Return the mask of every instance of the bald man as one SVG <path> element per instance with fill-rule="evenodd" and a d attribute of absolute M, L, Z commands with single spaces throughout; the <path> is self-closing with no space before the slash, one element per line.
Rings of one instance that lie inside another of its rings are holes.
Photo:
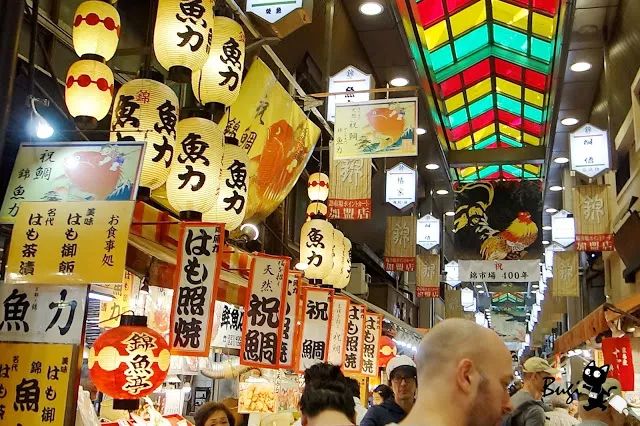
<path fill-rule="evenodd" d="M 417 398 L 412 410 L 400 426 L 434 425 L 441 426 L 488 426 L 499 425 L 503 416 L 511 411 L 511 404 L 507 388 L 513 379 L 511 355 L 503 342 L 496 333 L 471 321 L 459 319 L 449 319 L 440 323 L 427 333 L 420 346 L 416 357 L 418 377 L 418 387 Z"/>

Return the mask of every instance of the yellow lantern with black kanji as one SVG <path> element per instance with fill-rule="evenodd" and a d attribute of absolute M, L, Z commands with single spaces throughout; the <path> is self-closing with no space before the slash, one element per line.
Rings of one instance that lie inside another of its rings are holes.
<path fill-rule="evenodd" d="M 223 130 L 212 121 L 202 118 L 194 117 L 180 120 L 177 125 L 177 133 L 175 155 L 172 167 L 166 182 L 167 198 L 172 207 L 181 213 L 181 217 L 187 220 L 199 220 L 203 213 L 210 211 L 216 204 L 222 164 L 224 139 Z"/>
<path fill-rule="evenodd" d="M 224 147 L 221 176 L 219 182 L 219 188 L 217 198 L 217 202 L 213 208 L 203 215 L 204 222 L 225 223 L 225 230 L 232 231 L 239 227 L 244 219 L 246 211 L 249 180 L 248 173 L 249 158 L 245 150 L 238 146 L 238 139 L 227 138 Z"/>
<path fill-rule="evenodd" d="M 193 72 L 191 82 L 194 95 L 202 104 L 213 103 L 218 103 L 228 106 L 233 104 L 239 95 L 244 66 L 245 48 L 245 38 L 242 26 L 232 19 L 219 16 L 214 18 L 214 25 L 213 40 L 208 59 L 201 70 Z"/>
<path fill-rule="evenodd" d="M 338 288 L 340 289 L 345 288 L 349 284 L 351 275 L 352 255 L 352 244 L 350 240 L 345 237 L 343 243 L 343 248 L 344 252 L 343 256 L 341 276 L 336 285 L 335 283 L 333 288 Z"/>
<path fill-rule="evenodd" d="M 314 173 L 309 176 L 308 185 L 308 195 L 311 201 L 318 201 L 323 202 L 327 200 L 329 193 L 329 179 L 327 175 L 323 173 Z"/>
<path fill-rule="evenodd" d="M 153 190 L 163 185 L 167 179 L 174 156 L 176 137 L 176 129 L 179 113 L 179 101 L 174 91 L 166 85 L 151 79 L 134 79 L 122 85 L 115 98 L 112 112 L 110 140 L 115 141 L 145 141 L 146 145 L 140 179 L 140 186 Z"/>
<path fill-rule="evenodd" d="M 344 242 L 345 238 L 343 233 L 336 229 L 334 229 L 333 236 L 332 263 L 332 268 L 330 272 L 324 280 L 324 283 L 335 286 L 340 282 L 342 276 L 344 257 Z"/>
<path fill-rule="evenodd" d="M 97 126 L 97 121 L 103 119 L 109 111 L 113 95 L 114 77 L 110 68 L 101 61 L 82 59 L 72 64 L 67 72 L 65 94 L 65 102 L 70 113 L 82 127 L 87 128 Z"/>
<path fill-rule="evenodd" d="M 191 72 L 202 69 L 209 56 L 213 35 L 213 0 L 193 1 L 159 0 L 157 10 L 153 44 L 155 56 L 162 67 L 169 71 L 171 79 L 182 82 L 190 82 Z"/>
<path fill-rule="evenodd" d="M 307 221 L 313 219 L 317 218 L 321 219 L 326 218 L 328 211 L 326 204 L 319 202 L 311 202 L 307 208 L 306 213 Z"/>
<path fill-rule="evenodd" d="M 334 228 L 330 222 L 320 219 L 313 219 L 303 224 L 301 229 L 300 244 L 300 254 L 301 262 L 306 263 L 307 267 L 304 272 L 306 278 L 316 280 L 323 280 L 328 276 L 332 269 L 333 265 L 332 261 L 333 247 Z"/>
<path fill-rule="evenodd" d="M 111 59 L 115 53 L 118 45 L 121 27 L 120 20 L 120 16 L 116 8 L 104 1 L 90 0 L 82 3 L 76 9 L 73 23 L 72 38 L 74 50 L 78 56 L 89 55 L 96 55 L 107 61 Z"/>

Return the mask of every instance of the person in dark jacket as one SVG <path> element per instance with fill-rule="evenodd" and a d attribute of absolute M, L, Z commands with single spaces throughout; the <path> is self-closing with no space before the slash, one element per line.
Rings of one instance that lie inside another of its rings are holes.
<path fill-rule="evenodd" d="M 366 413 L 359 426 L 386 426 L 387 424 L 400 422 L 404 419 L 412 408 L 415 400 L 415 395 L 417 388 L 417 375 L 416 364 L 412 359 L 405 355 L 400 355 L 393 358 L 387 365 L 387 370 L 389 377 L 389 381 L 394 393 L 394 398 L 385 400 L 382 404 L 373 406 Z"/>

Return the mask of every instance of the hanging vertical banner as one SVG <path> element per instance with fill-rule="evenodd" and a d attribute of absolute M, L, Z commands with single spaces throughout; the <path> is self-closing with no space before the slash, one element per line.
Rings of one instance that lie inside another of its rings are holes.
<path fill-rule="evenodd" d="M 140 279 L 128 271 L 125 271 L 122 283 L 106 286 L 112 289 L 113 293 L 113 300 L 109 301 L 104 301 L 100 303 L 99 319 L 99 323 L 102 328 L 110 328 L 117 327 L 120 323 L 120 315 L 130 309 L 130 300 L 133 292 L 134 284 L 134 280 L 139 283 Z"/>
<path fill-rule="evenodd" d="M 441 232 L 440 227 L 440 220 L 429 214 L 428 214 L 417 220 L 417 227 L 416 232 L 418 245 L 428 250 L 440 244 L 440 236 Z"/>
<path fill-rule="evenodd" d="M 578 251 L 560 251 L 554 252 L 552 294 L 556 297 L 579 297 L 579 258 Z"/>
<path fill-rule="evenodd" d="M 347 329 L 347 320 L 350 302 L 348 298 L 341 296 L 333 296 L 330 333 L 328 355 L 328 362 L 335 365 L 341 366 L 344 358 Z"/>
<path fill-rule="evenodd" d="M 417 174 L 416 170 L 403 163 L 399 163 L 386 172 L 386 202 L 401 210 L 414 203 L 416 199 Z"/>
<path fill-rule="evenodd" d="M 635 384 L 634 379 L 635 377 L 632 350 L 631 341 L 629 337 L 622 337 L 618 338 L 602 338 L 602 350 L 604 358 L 604 363 L 610 365 L 609 377 L 615 378 L 619 380 L 622 387 L 622 391 L 635 391 Z"/>
<path fill-rule="evenodd" d="M 290 259 L 286 257 L 272 256 L 262 254 L 253 256 L 248 288 L 243 327 L 243 336 L 240 354 L 240 364 L 261 368 L 278 368 L 280 358 L 281 344 L 287 296 L 287 281 Z"/>
<path fill-rule="evenodd" d="M 345 372 L 361 373 L 362 367 L 362 356 L 364 340 L 364 334 L 366 306 L 351 303 L 349 307 L 347 331 L 345 352 L 343 368 Z"/>
<path fill-rule="evenodd" d="M 289 271 L 287 278 L 286 306 L 283 327 L 281 343 L 281 348 L 279 362 L 279 368 L 285 369 L 293 369 L 294 365 L 294 350 L 296 325 L 298 321 L 298 305 L 302 275 L 298 272 Z"/>
<path fill-rule="evenodd" d="M 372 163 L 371 159 L 335 160 L 332 158 L 330 165 L 330 193 L 328 201 L 329 215 L 329 219 L 354 220 L 367 220 L 371 218 L 371 177 Z"/>
<path fill-rule="evenodd" d="M 440 258 L 439 254 L 420 254 L 417 258 L 416 289 L 416 296 L 419 298 L 438 298 L 440 291 Z"/>
<path fill-rule="evenodd" d="M 593 178 L 610 169 L 610 158 L 608 132 L 598 128 L 590 124 L 586 124 L 570 134 L 571 169 L 589 178 Z"/>
<path fill-rule="evenodd" d="M 244 311 L 243 307 L 238 306 L 217 300 L 216 299 L 214 311 L 214 323 L 213 327 L 214 335 L 212 341 L 211 346 L 219 348 L 240 349 L 242 337 L 243 315 Z"/>
<path fill-rule="evenodd" d="M 329 78 L 329 93 L 340 93 L 342 94 L 329 96 L 327 99 L 327 121 L 335 122 L 336 104 L 369 101 L 371 96 L 369 92 L 357 93 L 352 92 L 368 91 L 372 89 L 374 85 L 372 75 L 364 73 L 354 66 L 350 65 Z"/>
<path fill-rule="evenodd" d="M 382 322 L 382 316 L 378 314 L 365 313 L 365 317 L 364 338 L 362 360 L 362 367 L 361 374 L 369 376 L 378 376 L 378 349 L 381 336 Z"/>
<path fill-rule="evenodd" d="M 387 218 L 385 241 L 384 268 L 388 271 L 415 271 L 416 261 L 416 221 L 414 216 L 391 216 Z"/>
<path fill-rule="evenodd" d="M 302 372 L 311 366 L 318 363 L 326 362 L 328 353 L 327 344 L 329 337 L 331 318 L 333 290 L 313 287 L 304 287 L 302 291 L 302 327 L 298 345 L 300 349 L 298 356 L 298 371 Z"/>
<path fill-rule="evenodd" d="M 196 356 L 208 357 L 212 338 L 213 313 L 218 286 L 222 260 L 220 253 L 220 247 L 224 247 L 224 224 L 187 222 L 181 224 L 177 258 L 174 280 L 174 288 L 170 324 L 170 341 L 171 353 L 175 355 Z"/>
<path fill-rule="evenodd" d="M 576 237 L 576 250 L 581 251 L 614 251 L 614 241 L 610 226 L 608 199 L 608 190 L 606 185 L 581 185 L 573 188 L 574 212 Z"/>
<path fill-rule="evenodd" d="M 448 289 L 445 285 L 445 314 L 446 318 L 464 318 L 464 312 L 462 304 L 462 295 L 461 290 Z"/>

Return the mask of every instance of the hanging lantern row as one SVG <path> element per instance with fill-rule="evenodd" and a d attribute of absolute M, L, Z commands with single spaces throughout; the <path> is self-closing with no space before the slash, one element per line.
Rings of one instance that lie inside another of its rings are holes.
<path fill-rule="evenodd" d="M 114 56 L 119 42 L 120 34 L 120 17 L 118 11 L 110 4 L 106 2 L 94 0 L 89 0 L 80 4 L 76 10 L 73 24 L 72 37 L 73 46 L 76 53 L 80 58 L 86 55 L 98 56 L 103 61 L 108 61 Z"/>
<path fill-rule="evenodd" d="M 315 201 L 324 202 L 327 200 L 329 193 L 329 179 L 327 175 L 323 173 L 315 173 L 310 175 L 308 182 L 308 196 L 313 203 Z"/>
<path fill-rule="evenodd" d="M 328 211 L 326 204 L 317 201 L 315 202 L 311 202 L 307 208 L 306 213 L 307 221 L 317 218 L 326 218 Z"/>

